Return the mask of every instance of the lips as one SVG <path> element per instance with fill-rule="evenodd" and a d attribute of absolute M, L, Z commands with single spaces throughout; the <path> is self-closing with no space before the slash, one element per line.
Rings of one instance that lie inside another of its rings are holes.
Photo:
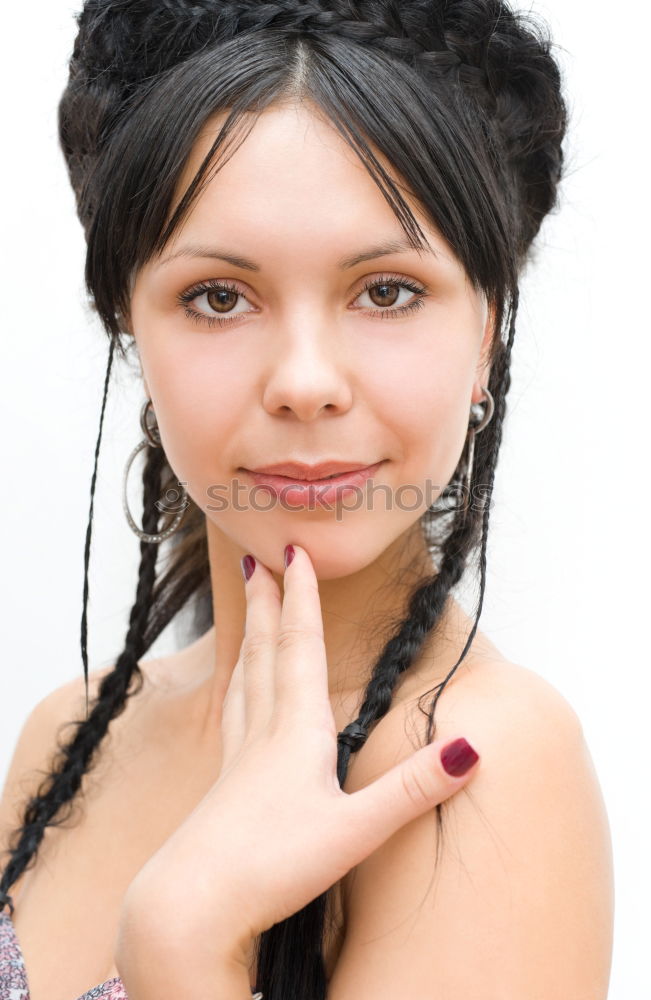
<path fill-rule="evenodd" d="M 351 490 L 361 488 L 367 480 L 373 477 L 385 460 L 350 471 L 337 472 L 331 479 L 324 475 L 319 479 L 296 478 L 296 472 L 292 476 L 241 469 L 248 474 L 256 485 L 265 487 L 282 500 L 288 507 L 299 507 L 314 503 L 318 506 L 325 506 L 335 502 Z M 312 475 L 320 471 L 321 467 L 317 466 L 312 468 Z M 285 464 L 281 468 L 287 469 L 289 465 Z M 305 466 L 301 474 L 305 476 Z M 324 463 L 323 468 L 327 469 L 328 465 Z M 278 466 L 270 466 L 269 468 L 278 468 Z M 295 469 L 296 465 L 290 466 Z"/>
<path fill-rule="evenodd" d="M 320 482 L 341 474 L 360 471 L 369 467 L 369 463 L 361 462 L 348 462 L 337 460 L 330 460 L 312 465 L 305 463 L 290 462 L 278 463 L 261 467 L 252 468 L 245 470 L 254 473 L 278 476 L 294 481 Z"/>

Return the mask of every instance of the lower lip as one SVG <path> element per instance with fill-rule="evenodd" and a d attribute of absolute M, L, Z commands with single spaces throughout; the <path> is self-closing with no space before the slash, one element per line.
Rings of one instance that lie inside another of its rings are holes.
<path fill-rule="evenodd" d="M 257 485 L 265 486 L 276 496 L 283 499 L 287 505 L 299 507 L 315 501 L 320 504 L 328 504 L 336 502 L 348 490 L 361 487 L 365 481 L 374 475 L 383 463 L 384 460 L 371 466 L 350 472 L 345 472 L 333 478 L 317 480 L 294 480 L 289 477 L 255 472 L 246 469 L 240 470 L 247 473 Z"/>

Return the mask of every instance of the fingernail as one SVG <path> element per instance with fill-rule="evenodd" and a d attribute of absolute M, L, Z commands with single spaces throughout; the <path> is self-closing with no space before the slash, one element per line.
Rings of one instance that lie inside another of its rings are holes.
<path fill-rule="evenodd" d="M 248 581 L 255 570 L 256 564 L 255 558 L 248 554 L 241 559 L 241 565 L 243 574 L 245 581 Z"/>
<path fill-rule="evenodd" d="M 479 756 L 470 744 L 463 738 L 459 738 L 444 746 L 440 755 L 441 762 L 443 767 L 448 774 L 456 777 L 464 775 L 474 764 L 479 758 Z"/>
<path fill-rule="evenodd" d="M 285 569 L 289 566 L 293 559 L 295 554 L 295 550 L 293 545 L 289 544 L 285 547 L 284 553 Z"/>

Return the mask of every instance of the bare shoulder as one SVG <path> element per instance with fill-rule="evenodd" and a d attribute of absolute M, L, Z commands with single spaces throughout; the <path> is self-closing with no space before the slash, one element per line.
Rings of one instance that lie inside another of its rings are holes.
<path fill-rule="evenodd" d="M 85 711 L 85 680 L 81 677 L 63 683 L 42 697 L 29 712 L 20 729 L 7 774 L 2 802 L 4 807 L 7 799 L 23 784 L 25 777 L 45 768 L 56 749 L 58 737 L 62 728 L 71 721 L 83 718 Z M 113 667 L 108 667 L 89 672 L 89 700 L 94 698 L 104 677 Z"/>
<path fill-rule="evenodd" d="M 474 656 L 468 670 L 462 664 L 439 695 L 434 716 L 434 739 L 463 736 L 471 742 L 473 737 L 482 756 L 494 742 L 496 749 L 506 748 L 506 737 L 519 739 L 533 747 L 540 740 L 557 743 L 562 739 L 576 741 L 582 738 L 582 729 L 579 717 L 568 699 L 551 683 L 533 670 L 493 654 L 486 658 Z M 396 705 L 374 728 L 367 741 L 365 754 L 360 752 L 355 760 L 351 759 L 351 789 L 364 786 L 379 769 L 383 771 L 424 744 L 427 728 L 427 716 L 442 680 L 442 675 L 434 677 L 425 672 L 407 688 Z"/>
<path fill-rule="evenodd" d="M 0 863 L 5 864 L 12 832 L 21 825 L 23 812 L 29 798 L 36 794 L 43 780 L 53 768 L 61 746 L 67 742 L 73 734 L 73 724 L 86 718 L 86 687 L 83 674 L 58 686 L 41 698 L 28 713 L 19 732 L 8 767 L 0 800 Z M 106 762 L 123 742 L 121 735 L 125 729 L 131 734 L 139 728 L 132 721 L 144 704 L 152 700 L 148 696 L 149 686 L 144 684 L 144 698 L 131 700 L 126 711 L 114 720 L 103 748 L 102 765 Z M 111 665 L 88 672 L 88 688 L 89 704 L 95 700 L 105 677 L 115 668 Z M 13 885 L 12 894 L 15 899 L 22 884 L 23 876 Z M 164 660 L 151 660 L 148 666 L 161 665 L 161 673 L 166 668 Z"/>
<path fill-rule="evenodd" d="M 508 720 L 508 731 L 512 732 L 517 729 L 522 738 L 531 737 L 553 725 L 555 733 L 578 734 L 582 729 L 578 714 L 565 695 L 548 680 L 530 668 L 508 660 L 492 658 L 486 661 L 478 660 L 469 674 L 456 686 L 452 686 L 447 694 L 447 708 L 443 709 L 443 695 L 440 700 L 441 709 L 440 716 L 442 727 L 449 716 L 453 726 L 466 721 L 488 734 L 497 724 L 503 732 L 503 723 Z"/>
<path fill-rule="evenodd" d="M 607 996 L 612 944 L 613 889 L 612 852 L 608 822 L 600 787 L 576 711 L 552 683 L 524 666 L 493 656 L 484 662 L 475 657 L 472 668 L 442 692 L 436 707 L 434 739 L 466 737 L 481 756 L 472 780 L 443 804 L 441 832 L 433 810 L 405 826 L 347 876 L 344 887 L 346 935 L 329 994 L 332 1000 L 345 997 L 354 982 L 361 995 L 435 995 L 518 998 L 596 1000 Z M 436 691 L 427 682 L 375 726 L 344 788 L 350 793 L 365 786 L 426 742 L 427 710 Z"/>
<path fill-rule="evenodd" d="M 35 794 L 42 780 L 50 770 L 58 749 L 58 740 L 66 724 L 83 717 L 82 713 L 85 709 L 85 686 L 83 678 L 73 679 L 55 688 L 36 703 L 25 719 L 19 733 L 8 768 L 0 801 L 0 859 L 4 864 L 11 834 L 20 824 L 23 810 L 29 797 Z M 89 672 L 89 698 L 95 695 L 104 676 L 111 667 Z M 23 879 L 19 879 L 12 892 L 14 899 Z"/>
<path fill-rule="evenodd" d="M 84 720 L 86 712 L 86 687 L 81 675 L 60 685 L 48 693 L 31 709 L 20 730 L 8 769 L 0 802 L 0 853 L 6 850 L 8 832 L 15 827 L 28 797 L 35 793 L 43 777 L 50 771 L 60 745 L 72 735 L 72 724 Z M 196 687 L 201 660 L 199 656 L 206 644 L 206 636 L 201 640 L 171 654 L 139 660 L 143 683 L 138 693 L 129 696 L 124 710 L 112 720 L 109 731 L 102 744 L 102 768 L 108 769 L 113 759 L 119 757 L 128 761 L 147 744 L 148 735 L 173 711 L 180 696 Z M 105 679 L 116 667 L 111 663 L 105 667 L 89 671 L 88 684 L 89 704 L 95 700 Z"/>
<path fill-rule="evenodd" d="M 26 791 L 35 791 L 35 779 L 47 772 L 60 743 L 69 737 L 68 727 L 86 717 L 86 684 L 82 674 L 54 688 L 38 701 L 28 714 L 20 730 L 7 773 L 0 809 L 0 831 L 11 814 L 11 803 L 18 799 L 23 802 Z M 149 716 L 154 714 L 158 703 L 181 687 L 182 671 L 180 667 L 187 659 L 189 648 L 175 653 L 138 661 L 144 681 L 137 695 L 131 694 L 127 701 L 127 709 L 114 719 L 106 742 L 107 748 L 119 742 L 119 735 L 124 730 L 137 734 L 140 719 L 143 729 Z M 88 699 L 91 706 L 98 695 L 103 681 L 115 668 L 115 663 L 88 672 Z"/>

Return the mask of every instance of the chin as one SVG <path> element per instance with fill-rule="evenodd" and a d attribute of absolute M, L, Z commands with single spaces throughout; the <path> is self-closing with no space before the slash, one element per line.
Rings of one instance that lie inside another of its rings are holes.
<path fill-rule="evenodd" d="M 265 564 L 271 572 L 281 578 L 284 574 L 284 547 L 289 543 L 303 547 L 310 557 L 317 579 L 326 580 L 349 576 L 362 570 L 377 559 L 395 539 L 395 532 L 390 535 L 378 532 L 378 525 L 359 517 L 359 512 L 350 514 L 349 520 L 322 522 L 311 525 L 296 522 L 296 528 L 292 527 L 293 515 L 287 518 L 282 527 L 272 531 L 268 526 L 264 526 L 263 532 L 252 531 L 245 540 L 238 539 L 238 545 Z"/>

